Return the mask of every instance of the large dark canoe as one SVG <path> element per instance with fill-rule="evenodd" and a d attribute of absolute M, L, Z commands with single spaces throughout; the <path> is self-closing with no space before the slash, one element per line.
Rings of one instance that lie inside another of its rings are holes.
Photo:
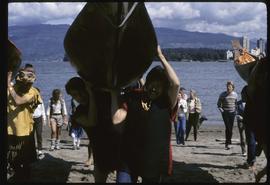
<path fill-rule="evenodd" d="M 248 53 L 246 49 L 242 47 L 239 40 L 233 40 L 232 42 L 232 46 L 234 54 L 234 66 L 236 70 L 240 76 L 244 81 L 248 83 L 250 77 L 255 65 L 257 64 L 258 60 L 259 59 L 255 56 Z"/>
<path fill-rule="evenodd" d="M 124 2 L 114 2 L 110 3 L 87 3 L 80 13 L 78 15 L 68 30 L 64 40 L 64 47 L 72 65 L 76 68 L 79 75 L 96 87 L 107 88 L 111 88 L 122 87 L 128 84 L 132 81 L 139 78 L 147 70 L 151 64 L 155 55 L 157 46 L 157 40 L 153 26 L 146 9 L 144 3 Z"/>
<path fill-rule="evenodd" d="M 21 53 L 20 51 L 15 45 L 12 41 L 8 40 L 8 51 L 7 49 L 8 55 L 8 62 L 7 69 L 8 71 L 12 71 L 13 73 L 12 77 L 13 79 L 16 74 L 21 64 Z"/>
<path fill-rule="evenodd" d="M 256 61 L 244 64 L 239 65 L 239 64 L 234 63 L 234 66 L 236 70 L 242 79 L 246 82 L 248 82 L 249 79 L 253 70 L 255 65 L 257 64 L 257 59 Z"/>

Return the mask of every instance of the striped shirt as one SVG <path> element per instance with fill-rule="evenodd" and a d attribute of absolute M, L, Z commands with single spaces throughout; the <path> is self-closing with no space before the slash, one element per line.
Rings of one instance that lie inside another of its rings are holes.
<path fill-rule="evenodd" d="M 229 112 L 234 112 L 236 111 L 237 99 L 238 96 L 236 92 L 232 91 L 229 95 L 226 91 L 221 93 L 218 100 L 217 105 L 220 110 L 223 110 Z"/>

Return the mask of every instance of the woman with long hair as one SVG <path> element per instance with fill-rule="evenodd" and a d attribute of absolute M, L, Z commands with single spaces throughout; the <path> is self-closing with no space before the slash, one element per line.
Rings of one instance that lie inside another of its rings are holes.
<path fill-rule="evenodd" d="M 50 98 L 47 110 L 48 124 L 51 129 L 51 146 L 50 150 L 58 149 L 59 151 L 60 147 L 60 143 L 61 129 L 63 124 L 66 124 L 67 126 L 67 111 L 65 102 L 63 98 L 62 97 L 61 91 L 58 89 L 54 89 L 52 93 L 52 97 Z"/>
<path fill-rule="evenodd" d="M 191 90 L 190 92 L 190 96 L 187 100 L 188 108 L 188 121 L 186 133 L 186 137 L 185 139 L 187 142 L 187 139 L 191 130 L 192 126 L 193 127 L 194 141 L 198 140 L 197 139 L 197 133 L 199 125 L 199 119 L 201 112 L 201 110 L 202 108 L 200 99 L 199 99 L 195 90 Z"/>

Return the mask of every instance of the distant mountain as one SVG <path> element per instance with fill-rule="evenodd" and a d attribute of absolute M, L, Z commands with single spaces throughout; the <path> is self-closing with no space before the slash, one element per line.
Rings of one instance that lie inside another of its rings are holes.
<path fill-rule="evenodd" d="M 65 51 L 64 50 L 63 43 L 64 37 L 70 25 L 51 25 L 39 24 L 41 25 L 18 26 L 9 26 L 9 36 L 12 41 L 22 50 L 22 58 L 25 60 L 54 60 L 63 59 Z"/>
<path fill-rule="evenodd" d="M 156 28 L 156 32 L 159 42 L 164 46 L 162 47 L 173 48 L 202 48 L 223 49 L 230 49 L 231 47 L 231 40 L 236 39 L 241 39 L 239 38 L 223 34 L 208 33 L 194 32 L 185 31 L 181 30 L 177 30 L 165 28 Z"/>
<path fill-rule="evenodd" d="M 39 24 L 41 25 L 17 26 L 9 26 L 9 36 L 12 41 L 19 47 L 22 52 L 22 56 L 23 60 L 63 60 L 65 53 L 63 45 L 63 41 L 66 33 L 70 25 L 53 25 Z M 224 49 L 231 49 L 231 40 L 239 38 L 223 34 L 206 33 L 196 32 L 192 32 L 180 30 L 176 30 L 167 28 L 155 28 L 158 40 L 160 45 L 164 48 L 201 48 Z M 251 48 L 254 48 L 256 46 L 256 42 L 251 41 Z"/>

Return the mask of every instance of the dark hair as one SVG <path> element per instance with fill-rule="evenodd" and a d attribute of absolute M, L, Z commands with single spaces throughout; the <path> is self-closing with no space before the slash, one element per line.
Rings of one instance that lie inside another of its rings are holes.
<path fill-rule="evenodd" d="M 166 89 L 169 87 L 169 81 L 164 69 L 165 68 L 163 68 L 159 65 L 151 69 L 151 71 L 147 74 L 146 79 L 146 83 L 150 83 L 148 82 L 153 80 L 157 81 L 161 81 L 163 85 L 163 88 Z"/>
<path fill-rule="evenodd" d="M 67 94 L 70 94 L 70 91 L 75 90 L 82 90 L 86 89 L 85 84 L 82 78 L 78 77 L 74 77 L 72 78 L 66 83 L 65 87 Z"/>
<path fill-rule="evenodd" d="M 57 96 L 58 95 L 60 95 L 61 91 L 60 89 L 54 89 L 52 92 L 52 96 L 53 98 Z"/>
<path fill-rule="evenodd" d="M 28 63 L 26 63 L 24 67 L 24 68 L 33 67 L 33 65 Z"/>
<path fill-rule="evenodd" d="M 28 63 L 26 63 L 24 67 L 25 72 L 26 71 L 35 73 L 35 70 L 33 65 Z"/>
<path fill-rule="evenodd" d="M 226 83 L 227 86 L 230 85 L 233 87 L 233 91 L 235 88 L 234 83 L 231 81 L 227 81 L 227 85 Z"/>

